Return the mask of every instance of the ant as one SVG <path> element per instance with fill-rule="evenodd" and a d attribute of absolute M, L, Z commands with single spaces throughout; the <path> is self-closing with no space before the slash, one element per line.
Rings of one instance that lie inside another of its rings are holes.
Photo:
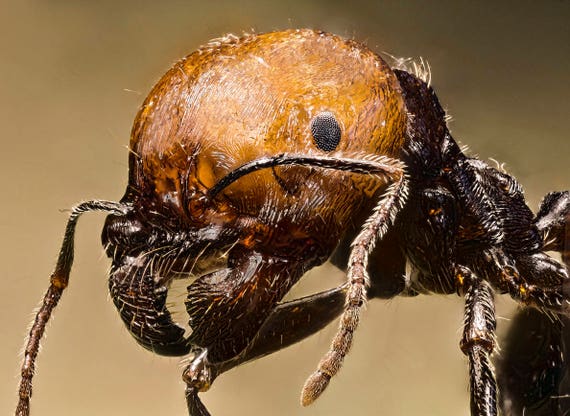
<path fill-rule="evenodd" d="M 46 294 L 30 332 L 22 368 L 17 415 L 28 415 L 35 362 L 47 321 L 69 282 L 76 222 L 83 212 L 108 211 L 101 240 L 112 263 L 109 282 L 110 295 L 127 329 L 140 345 L 162 356 L 193 356 L 183 373 L 189 413 L 194 416 L 209 415 L 198 394 L 209 389 L 217 376 L 240 364 L 271 353 L 306 338 L 340 316 L 340 325 L 328 351 L 302 389 L 301 403 L 308 406 L 320 396 L 339 369 L 351 347 L 364 305 L 369 299 L 432 293 L 461 295 L 466 303 L 460 348 L 468 358 L 472 415 L 497 415 L 499 397 L 491 355 L 497 348 L 494 296 L 503 293 L 543 314 L 567 314 L 570 306 L 569 284 L 570 192 L 552 192 L 545 197 L 536 216 L 529 209 L 518 181 L 499 169 L 464 154 L 448 130 L 446 114 L 423 72 L 392 68 L 364 45 L 326 33 L 310 30 L 293 30 L 241 37 L 229 36 L 212 42 L 175 64 L 149 93 L 135 120 L 130 143 L 128 188 L 119 203 L 95 200 L 78 204 L 71 212 L 59 257 Z M 328 260 L 347 272 L 347 282 L 333 289 L 288 302 L 280 301 L 306 271 Z M 173 321 L 165 300 L 172 280 L 195 276 L 187 291 L 186 306 L 192 331 L 189 335 Z M 506 388 L 503 403 L 528 396 Z M 548 256 L 545 251 L 562 252 L 563 264 Z M 553 361 L 556 369 L 565 368 L 560 354 Z M 516 327 L 525 329 L 531 318 Z"/>

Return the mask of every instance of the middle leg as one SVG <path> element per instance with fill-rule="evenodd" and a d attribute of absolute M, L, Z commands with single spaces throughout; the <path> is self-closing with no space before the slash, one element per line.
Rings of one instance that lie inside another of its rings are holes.
<path fill-rule="evenodd" d="M 465 295 L 465 313 L 463 334 L 460 345 L 462 352 L 469 357 L 471 416 L 497 416 L 497 390 L 493 366 L 490 357 L 496 345 L 495 331 L 496 325 L 493 290 L 486 281 L 474 275 L 468 268 L 459 266 L 456 273 L 459 291 Z"/>

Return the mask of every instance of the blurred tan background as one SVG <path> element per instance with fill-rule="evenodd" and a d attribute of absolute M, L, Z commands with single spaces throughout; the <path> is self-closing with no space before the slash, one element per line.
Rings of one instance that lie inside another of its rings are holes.
<path fill-rule="evenodd" d="M 1 282 L 0 291 L 0 414 L 11 414 L 15 405 L 21 350 L 33 309 L 43 295 L 58 250 L 67 217 L 60 211 L 88 198 L 120 199 L 127 177 L 127 146 L 131 121 L 148 90 L 173 62 L 215 36 L 254 29 L 258 32 L 295 27 L 320 28 L 366 42 L 373 49 L 404 57 L 423 57 L 431 64 L 434 85 L 442 102 L 453 116 L 452 129 L 455 137 L 483 158 L 502 160 L 525 186 L 532 209 L 548 190 L 570 188 L 570 147 L 568 123 L 570 119 L 570 1 L 517 2 L 331 1 L 256 2 L 252 1 L 46 1 L 0 1 L 0 173 L 3 183 L 0 223 Z M 329 345 L 333 327 L 303 343 L 222 376 L 203 398 L 214 415 L 468 415 L 467 364 L 458 348 L 463 308 L 460 298 L 453 296 L 371 301 L 344 369 L 319 401 L 307 410 L 298 405 L 300 387 Z M 124 329 L 107 294 L 106 273 L 108 264 L 98 240 L 104 216 L 96 213 L 81 220 L 77 241 L 76 261 L 70 285 L 44 340 L 32 403 L 33 415 L 185 415 L 180 360 L 156 357 L 137 346 Z M 312 275 L 295 294 L 335 285 L 342 279 Z M 506 299 L 499 300 L 500 326 L 504 331 L 514 303 Z"/>

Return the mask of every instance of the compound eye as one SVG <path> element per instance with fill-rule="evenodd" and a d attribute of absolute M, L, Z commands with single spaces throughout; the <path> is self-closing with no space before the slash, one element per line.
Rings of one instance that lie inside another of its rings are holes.
<path fill-rule="evenodd" d="M 321 112 L 315 116 L 311 122 L 311 133 L 318 148 L 326 152 L 329 152 L 335 150 L 339 143 L 341 138 L 341 129 L 333 113 L 329 112 Z"/>

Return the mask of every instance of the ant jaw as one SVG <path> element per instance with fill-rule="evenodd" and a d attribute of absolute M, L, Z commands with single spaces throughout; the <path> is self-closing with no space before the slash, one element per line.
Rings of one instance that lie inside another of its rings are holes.
<path fill-rule="evenodd" d="M 141 346 L 159 355 L 172 356 L 181 356 L 190 352 L 190 346 L 184 336 L 185 330 L 174 322 L 166 305 L 169 281 L 160 277 L 161 267 L 154 256 L 149 256 L 144 254 L 137 256 L 123 256 L 113 262 L 109 279 L 109 288 L 112 300 L 129 332 Z"/>

